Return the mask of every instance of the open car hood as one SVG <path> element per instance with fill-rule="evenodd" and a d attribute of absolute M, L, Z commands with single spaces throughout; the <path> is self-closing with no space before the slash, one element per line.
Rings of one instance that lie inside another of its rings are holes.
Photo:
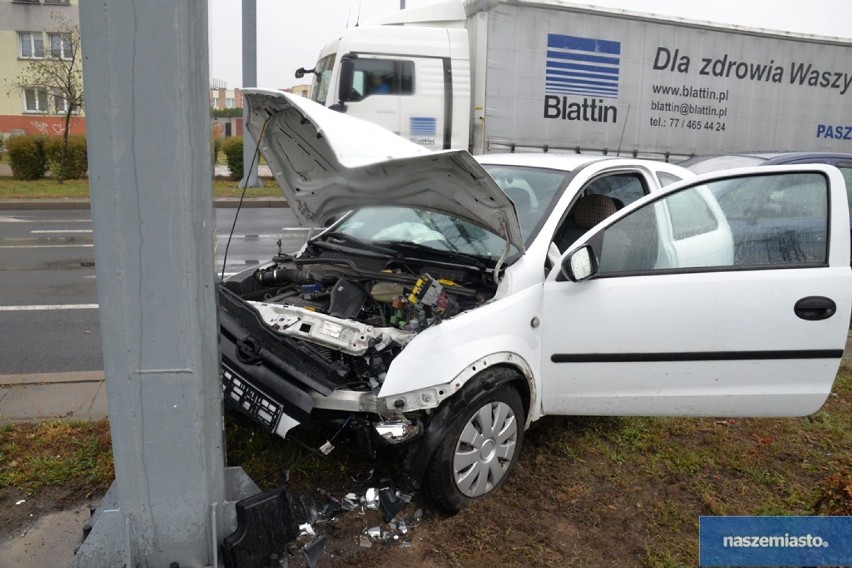
<path fill-rule="evenodd" d="M 524 251 L 523 238 L 514 204 L 476 160 L 465 149 L 433 152 L 406 140 L 379 126 L 326 108 L 308 99 L 283 92 L 256 89 L 243 91 L 248 117 L 247 128 L 254 138 L 299 222 L 308 226 L 320 226 L 332 217 L 353 209 L 368 206 L 406 206 L 443 213 L 472 223 L 503 237 L 520 251 Z"/>

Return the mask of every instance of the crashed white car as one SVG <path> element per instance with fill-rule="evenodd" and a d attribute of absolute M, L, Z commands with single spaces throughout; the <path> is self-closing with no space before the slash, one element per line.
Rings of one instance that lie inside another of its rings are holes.
<path fill-rule="evenodd" d="M 455 511 L 499 488 L 518 457 L 525 428 L 547 414 L 596 415 L 783 416 L 811 414 L 825 402 L 842 356 L 852 301 L 846 196 L 843 178 L 833 166 L 811 165 L 752 168 L 699 177 L 679 167 L 653 161 L 573 155 L 524 154 L 473 156 L 464 151 L 429 152 L 379 128 L 290 95 L 271 91 L 246 91 L 249 127 L 299 221 L 318 230 L 297 254 L 281 255 L 219 284 L 223 392 L 227 403 L 281 437 L 301 422 L 325 420 L 344 424 L 367 449 L 389 444 L 401 448 L 400 470 L 405 480 L 447 511 Z M 797 236 L 795 223 L 784 226 L 755 217 L 745 237 L 732 229 L 715 195 L 734 184 L 757 179 L 782 186 L 796 184 L 801 190 L 779 194 L 785 211 L 818 217 L 821 229 Z M 798 248 L 797 254 L 737 256 L 741 247 Z"/>

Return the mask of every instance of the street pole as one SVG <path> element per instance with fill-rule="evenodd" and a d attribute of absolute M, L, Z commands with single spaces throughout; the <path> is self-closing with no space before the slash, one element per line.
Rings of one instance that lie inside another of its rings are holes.
<path fill-rule="evenodd" d="M 257 13 L 256 0 L 242 0 L 242 67 L 243 89 L 257 87 Z M 257 174 L 258 166 L 255 156 L 257 149 L 257 144 L 245 126 L 249 123 L 246 108 L 244 104 L 243 109 L 243 162 L 244 168 L 243 178 L 240 182 L 240 187 L 247 187 L 254 188 L 261 187 Z"/>
<path fill-rule="evenodd" d="M 194 0 L 106 0 L 79 2 L 84 59 L 90 187 L 102 345 L 116 479 L 93 518 L 93 528 L 70 565 L 81 568 L 167 566 L 177 563 L 182 568 L 218 565 L 218 545 L 235 524 L 227 493 L 234 472 L 225 469 L 222 394 L 218 373 L 214 240 L 215 230 L 211 194 L 207 3 Z"/>

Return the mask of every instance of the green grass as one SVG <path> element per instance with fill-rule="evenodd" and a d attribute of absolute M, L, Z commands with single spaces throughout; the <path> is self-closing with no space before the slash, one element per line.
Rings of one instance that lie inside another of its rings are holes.
<path fill-rule="evenodd" d="M 47 486 L 54 486 L 74 488 L 83 492 L 105 489 L 113 479 L 113 464 L 110 440 L 109 426 L 106 420 L 89 422 L 71 422 L 49 421 L 36 424 L 8 425 L 0 428 L 0 488 L 13 487 L 30 495 Z"/>
<path fill-rule="evenodd" d="M 8 177 L 0 177 L 0 199 L 54 199 L 89 198 L 89 180 L 67 180 L 63 185 L 51 179 L 46 179 L 30 181 L 19 180 Z M 239 197 L 243 190 L 237 187 L 237 182 L 218 179 L 212 182 L 214 197 Z M 246 189 L 246 198 L 257 197 L 263 198 L 274 197 L 281 197 L 281 190 L 273 180 L 263 180 L 266 187 Z"/>

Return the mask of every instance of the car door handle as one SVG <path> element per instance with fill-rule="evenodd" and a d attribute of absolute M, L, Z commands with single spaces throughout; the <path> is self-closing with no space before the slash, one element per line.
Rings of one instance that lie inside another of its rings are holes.
<path fill-rule="evenodd" d="M 803 298 L 796 302 L 794 309 L 795 314 L 800 318 L 805 320 L 814 321 L 830 318 L 836 311 L 836 305 L 834 301 L 829 298 L 817 296 Z"/>

